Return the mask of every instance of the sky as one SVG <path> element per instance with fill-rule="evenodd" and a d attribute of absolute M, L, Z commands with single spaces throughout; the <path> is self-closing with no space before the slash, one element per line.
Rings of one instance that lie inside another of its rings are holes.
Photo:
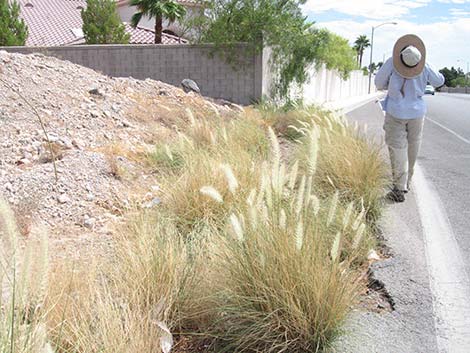
<path fill-rule="evenodd" d="M 366 35 L 370 40 L 372 27 L 385 22 L 397 22 L 397 25 L 385 25 L 375 30 L 374 39 L 373 62 L 379 62 L 391 56 L 394 43 L 400 36 L 410 33 L 416 34 L 422 38 L 427 48 L 427 62 L 437 69 L 454 66 L 466 70 L 470 59 L 470 0 L 400 0 L 396 1 L 388 0 L 308 0 L 303 6 L 303 10 L 310 20 L 315 22 L 317 27 L 326 28 L 348 39 L 352 45 L 359 35 Z M 364 53 L 363 66 L 369 65 L 370 48 Z"/>

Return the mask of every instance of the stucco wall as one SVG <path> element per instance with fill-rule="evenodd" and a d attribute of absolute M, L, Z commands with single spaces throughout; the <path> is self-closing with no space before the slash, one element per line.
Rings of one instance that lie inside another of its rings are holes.
<path fill-rule="evenodd" d="M 368 94 L 368 76 L 365 76 L 362 71 L 354 71 L 350 73 L 348 78 L 343 79 L 336 71 L 328 70 L 323 66 L 317 70 L 313 66 L 310 70 L 310 79 L 300 90 L 298 94 L 302 95 L 306 103 L 315 103 L 319 104 L 328 102 L 332 102 L 359 96 L 363 96 Z M 371 87 L 375 90 L 375 86 Z"/>

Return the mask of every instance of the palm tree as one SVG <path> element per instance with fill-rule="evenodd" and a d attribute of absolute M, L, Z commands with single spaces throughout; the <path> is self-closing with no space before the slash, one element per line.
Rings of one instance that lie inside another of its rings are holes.
<path fill-rule="evenodd" d="M 363 55 L 365 48 L 370 47 L 370 43 L 369 40 L 366 35 L 360 35 L 356 40 L 354 44 L 355 44 L 353 48 L 354 48 L 355 51 L 356 49 L 358 62 L 360 68 L 362 65 L 362 61 Z"/>
<path fill-rule="evenodd" d="M 131 0 L 130 5 L 132 6 L 136 6 L 138 10 L 131 18 L 131 25 L 135 28 L 143 17 L 145 16 L 151 19 L 155 17 L 155 44 L 162 44 L 162 26 L 163 18 L 165 18 L 172 22 L 183 18 L 186 13 L 186 9 L 180 4 L 173 0 Z"/>

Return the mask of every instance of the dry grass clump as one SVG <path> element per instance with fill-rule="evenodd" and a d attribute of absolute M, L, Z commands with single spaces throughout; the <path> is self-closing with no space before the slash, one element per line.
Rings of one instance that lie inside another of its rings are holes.
<path fill-rule="evenodd" d="M 261 116 L 274 130 L 285 138 L 294 141 L 302 137 L 303 135 L 300 129 L 313 122 L 319 127 L 330 126 L 332 127 L 338 119 L 334 112 L 323 110 L 317 106 L 306 106 L 295 104 L 292 106 L 288 106 L 283 108 L 269 107 L 271 106 L 263 107 L 260 111 Z"/>
<path fill-rule="evenodd" d="M 0 306 L 0 351 L 14 353 L 18 352 L 45 353 L 53 352 L 49 342 L 45 322 L 45 312 L 44 304 L 48 283 L 48 262 L 47 239 L 44 235 L 39 242 L 29 241 L 24 248 L 20 242 L 20 234 L 15 222 L 14 215 L 5 202 L 0 198 L 0 236 L 1 240 L 0 265 L 0 283 L 1 287 Z"/>
<path fill-rule="evenodd" d="M 156 153 L 151 156 L 167 174 L 163 180 L 164 200 L 164 205 L 175 218 L 180 230 L 189 232 L 204 221 L 218 228 L 230 208 L 245 198 L 251 187 L 254 187 L 259 175 L 259 165 L 268 153 L 268 141 L 264 130 L 257 120 L 248 117 L 247 119 L 240 119 L 223 122 L 220 118 L 200 122 L 193 119 L 187 131 L 180 133 L 180 139 L 171 145 L 167 144 L 159 148 Z M 246 189 L 238 189 L 233 183 L 234 178 L 244 185 Z M 211 183 L 219 192 L 202 188 Z"/>
<path fill-rule="evenodd" d="M 20 235 L 27 237 L 30 233 L 32 229 L 34 216 L 38 208 L 39 201 L 37 197 L 33 196 L 29 196 L 21 199 L 16 205 L 12 206 L 12 210 L 14 215 L 15 223 Z"/>
<path fill-rule="evenodd" d="M 173 346 L 173 336 L 170 331 L 178 329 L 185 323 L 193 321 L 193 312 L 198 310 L 200 277 L 204 272 L 203 262 L 198 252 L 203 246 L 196 246 L 196 240 L 189 246 L 170 221 L 155 217 L 155 214 L 140 214 L 129 223 L 116 244 L 116 258 L 99 269 L 92 270 L 88 268 L 72 276 L 63 270 L 56 274 L 58 278 L 72 278 L 71 283 L 61 283 L 62 290 L 54 295 L 50 302 L 57 303 L 49 317 L 49 325 L 55 328 L 53 337 L 60 352 L 83 352 L 87 353 L 104 352 L 168 352 L 167 347 Z"/>
<path fill-rule="evenodd" d="M 154 210 L 133 210 L 127 214 L 128 221 L 116 240 L 114 256 L 74 272 L 63 266 L 54 275 L 55 286 L 49 291 L 46 317 L 39 316 L 37 327 L 48 327 L 49 334 L 43 334 L 37 344 L 44 345 L 47 337 L 57 353 L 166 352 L 177 349 L 179 337 L 211 340 L 211 350 L 219 352 L 318 352 L 324 350 L 336 335 L 360 288 L 361 266 L 372 243 L 367 216 L 380 182 L 380 159 L 369 145 L 333 115 L 305 111 L 294 113 L 296 125 L 291 129 L 297 134 L 293 154 L 297 158 L 286 163 L 273 125 L 279 128 L 279 117 L 263 117 L 261 113 L 249 111 L 242 117 L 227 119 L 216 115 L 202 120 L 187 109 L 181 124 L 175 119 L 175 137 L 156 146 L 155 151 L 139 155 L 138 159 L 157 173 L 163 195 L 161 204 Z M 361 174 L 360 167 L 370 171 L 377 166 L 375 174 Z"/>
<path fill-rule="evenodd" d="M 42 154 L 39 156 L 39 163 L 51 163 L 58 160 L 62 160 L 64 156 L 65 152 L 65 148 L 61 145 L 55 142 L 51 142 L 50 144 L 48 143 L 44 143 L 43 146 L 43 150 Z"/>
<path fill-rule="evenodd" d="M 347 201 L 362 200 L 368 219 L 375 221 L 379 219 L 382 208 L 382 197 L 383 191 L 387 184 L 386 171 L 386 166 L 380 154 L 381 148 L 359 132 L 357 128 L 351 128 L 343 118 L 326 118 L 327 124 L 322 127 L 314 120 L 310 123 L 301 122 L 302 128 L 291 127 L 303 135 L 299 140 L 301 144 L 297 154 L 300 160 L 308 161 L 308 157 L 317 146 L 321 146 L 318 153 L 318 171 L 315 178 L 316 186 L 328 193 L 339 191 Z M 308 170 L 309 166 L 304 164 L 303 168 Z"/>
<path fill-rule="evenodd" d="M 215 265 L 217 275 L 222 278 L 215 290 L 216 302 L 213 308 L 219 316 L 211 332 L 219 338 L 216 342 L 216 351 L 299 352 L 315 352 L 325 348 L 335 335 L 357 292 L 359 274 L 351 264 L 361 255 L 365 226 L 362 213 L 357 213 L 351 205 L 342 212 L 337 194 L 322 204 L 316 193 L 313 177 L 316 170 L 310 169 L 311 174 L 300 174 L 296 164 L 288 173 L 278 154 L 279 147 L 271 129 L 272 157 L 271 163 L 264 163 L 257 187 L 252 189 L 245 201 L 237 205 L 227 220 L 228 225 L 219 238 L 215 238 L 217 245 Z"/>

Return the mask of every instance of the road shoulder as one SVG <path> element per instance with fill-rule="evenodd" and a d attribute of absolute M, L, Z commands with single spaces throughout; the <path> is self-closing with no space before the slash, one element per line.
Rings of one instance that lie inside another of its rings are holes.
<path fill-rule="evenodd" d="M 389 249 L 391 257 L 382 261 L 375 263 L 370 267 L 373 279 L 381 283 L 393 302 L 393 311 L 377 313 L 354 310 L 349 317 L 345 326 L 345 334 L 337 340 L 333 348 L 334 352 L 378 352 L 385 353 L 424 352 L 428 353 L 437 352 L 437 345 L 433 312 L 433 303 L 430 286 L 429 273 L 427 269 L 425 247 L 422 227 L 415 197 L 411 191 L 405 203 L 387 205 L 381 224 L 384 245 Z M 377 140 L 382 140 L 383 114 L 374 101 L 348 114 L 349 121 L 358 121 L 360 125 L 367 124 L 369 133 Z"/>

